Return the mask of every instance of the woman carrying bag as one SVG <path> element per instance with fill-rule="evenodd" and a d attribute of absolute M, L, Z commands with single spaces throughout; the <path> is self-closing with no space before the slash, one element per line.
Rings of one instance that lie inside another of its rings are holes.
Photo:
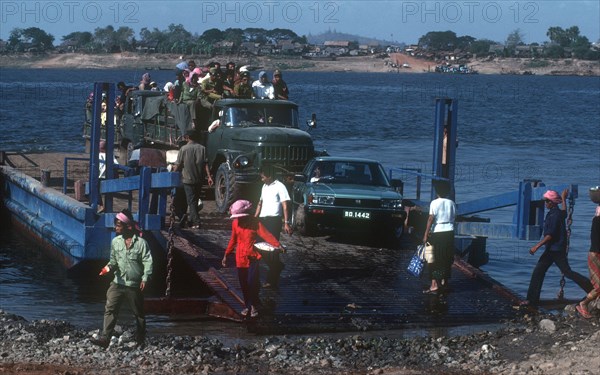
<path fill-rule="evenodd" d="M 448 181 L 436 181 L 435 188 L 438 198 L 434 200 L 430 203 L 429 215 L 423 239 L 423 243 L 429 242 L 433 247 L 433 262 L 428 265 L 431 282 L 430 287 L 422 292 L 425 294 L 438 294 L 443 288 L 447 287 L 451 273 L 451 269 L 454 259 L 454 225 L 456 209 L 455 203 L 446 197 L 450 194 L 450 187 Z"/>

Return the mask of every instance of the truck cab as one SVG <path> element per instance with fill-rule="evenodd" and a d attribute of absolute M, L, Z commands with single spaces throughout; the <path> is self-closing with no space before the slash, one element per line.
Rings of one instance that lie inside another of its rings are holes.
<path fill-rule="evenodd" d="M 241 188 L 260 183 L 259 171 L 262 166 L 269 165 L 275 167 L 278 177 L 292 176 L 302 170 L 306 164 L 315 154 L 313 142 L 309 132 L 299 129 L 298 107 L 294 102 L 281 100 L 244 99 L 223 99 L 215 102 L 209 124 L 213 125 L 206 138 L 208 161 L 212 173 L 215 177 L 215 200 L 218 211 L 225 213 L 234 201 L 241 197 Z M 315 117 L 312 122 L 316 125 Z"/>

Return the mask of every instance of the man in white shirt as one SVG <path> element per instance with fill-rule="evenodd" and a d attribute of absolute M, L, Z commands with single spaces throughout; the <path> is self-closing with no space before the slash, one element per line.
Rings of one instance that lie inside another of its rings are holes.
<path fill-rule="evenodd" d="M 285 185 L 274 178 L 273 167 L 266 167 L 261 169 L 260 174 L 263 185 L 260 199 L 258 203 L 255 215 L 269 231 L 275 237 L 279 240 L 282 226 L 286 234 L 292 234 L 291 222 L 289 216 L 291 199 Z M 278 250 L 272 251 L 260 251 L 269 269 L 267 275 L 266 282 L 262 287 L 269 288 L 277 288 L 279 283 L 279 278 L 284 266 L 280 259 Z"/>
<path fill-rule="evenodd" d="M 275 99 L 275 94 L 273 85 L 269 82 L 266 71 L 261 71 L 259 74 L 259 79 L 253 82 L 252 87 L 254 92 L 254 96 L 259 99 Z"/>

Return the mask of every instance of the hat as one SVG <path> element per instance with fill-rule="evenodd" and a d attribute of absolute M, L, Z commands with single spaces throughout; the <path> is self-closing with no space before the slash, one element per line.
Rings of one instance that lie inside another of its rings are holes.
<path fill-rule="evenodd" d="M 562 202 L 562 198 L 561 197 L 556 191 L 553 190 L 549 190 L 544 193 L 543 198 L 548 200 L 558 205 L 559 204 Z"/>
<path fill-rule="evenodd" d="M 278 69 L 276 69 L 273 74 L 273 76 L 277 76 L 277 75 L 281 76 L 282 75 L 280 70 Z"/>
<path fill-rule="evenodd" d="M 244 72 L 248 72 L 249 70 L 247 65 L 245 65 L 241 67 L 240 66 L 239 71 L 240 73 Z"/>
<path fill-rule="evenodd" d="M 231 214 L 230 218 L 236 218 L 245 216 L 249 216 L 249 211 L 250 211 L 252 207 L 252 203 L 246 200 L 238 200 L 232 204 L 230 208 L 230 212 Z"/>
<path fill-rule="evenodd" d="M 210 68 L 209 72 L 212 76 L 213 75 L 217 74 L 217 68 L 213 67 L 214 68 Z"/>
<path fill-rule="evenodd" d="M 245 71 L 241 73 L 241 77 L 250 77 L 250 73 L 246 71 Z"/>
<path fill-rule="evenodd" d="M 266 76 L 267 73 L 265 71 L 261 71 L 259 74 L 259 80 Z"/>

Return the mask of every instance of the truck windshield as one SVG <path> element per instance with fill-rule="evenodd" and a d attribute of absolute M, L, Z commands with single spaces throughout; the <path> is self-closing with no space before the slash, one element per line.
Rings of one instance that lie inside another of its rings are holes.
<path fill-rule="evenodd" d="M 237 127 L 260 126 L 291 127 L 298 128 L 298 116 L 297 109 L 292 107 L 272 105 L 272 106 L 267 105 L 263 107 L 228 107 L 224 114 L 224 121 L 226 126 Z"/>

